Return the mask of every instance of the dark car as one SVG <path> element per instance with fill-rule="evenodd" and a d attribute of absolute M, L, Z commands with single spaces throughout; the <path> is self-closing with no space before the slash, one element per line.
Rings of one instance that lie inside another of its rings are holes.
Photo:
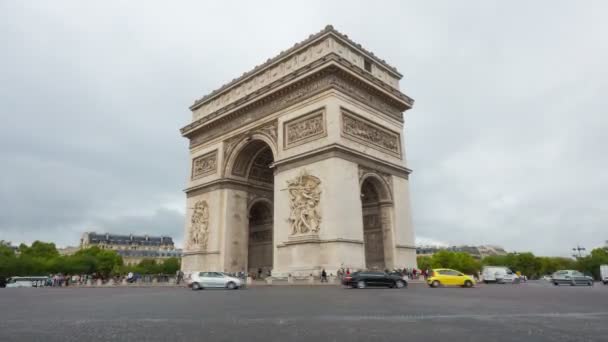
<path fill-rule="evenodd" d="M 407 287 L 407 282 L 397 273 L 390 274 L 383 272 L 359 271 L 361 272 L 355 272 L 344 277 L 342 283 L 346 286 L 355 288 L 378 287 L 403 288 Z"/>
<path fill-rule="evenodd" d="M 0 288 L 5 288 L 6 286 L 6 279 L 2 276 L 0 276 Z"/>

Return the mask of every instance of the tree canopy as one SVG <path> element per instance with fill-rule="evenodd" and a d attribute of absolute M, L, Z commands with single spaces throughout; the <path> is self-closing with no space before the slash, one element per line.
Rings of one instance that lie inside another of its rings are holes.
<path fill-rule="evenodd" d="M 138 265 L 130 266 L 125 266 L 121 256 L 112 250 L 104 250 L 97 247 L 93 247 L 77 251 L 74 255 L 61 256 L 53 243 L 35 241 L 30 247 L 22 243 L 19 247 L 19 255 L 15 254 L 13 249 L 6 244 L 0 244 L 0 277 L 44 275 L 59 273 L 66 274 L 96 274 L 106 278 L 113 275 L 124 274 L 128 272 L 134 272 L 142 274 L 175 274 L 180 267 L 180 260 L 176 258 L 170 258 L 160 263 L 150 259 L 144 259 Z"/>
<path fill-rule="evenodd" d="M 599 280 L 599 271 L 600 265 L 608 264 L 608 248 L 598 248 L 591 251 L 589 255 L 581 258 L 575 259 L 561 257 L 538 257 L 529 252 L 523 253 L 511 253 L 504 255 L 488 256 L 479 261 L 473 258 L 469 254 L 459 252 L 441 251 L 431 256 L 422 256 L 418 257 L 418 267 L 422 269 L 433 268 L 452 268 L 467 273 L 474 273 L 480 271 L 482 267 L 487 265 L 508 267 L 514 271 L 525 275 L 531 278 L 538 278 L 544 275 L 549 275 L 560 269 L 574 269 L 593 276 Z"/>

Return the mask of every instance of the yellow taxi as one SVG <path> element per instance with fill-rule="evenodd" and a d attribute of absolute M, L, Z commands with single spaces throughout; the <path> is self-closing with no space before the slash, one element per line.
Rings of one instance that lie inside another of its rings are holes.
<path fill-rule="evenodd" d="M 441 268 L 431 270 L 430 275 L 427 280 L 427 284 L 431 287 L 448 286 L 458 286 L 465 287 L 469 288 L 475 286 L 475 281 L 470 277 L 458 271 L 451 269 Z"/>

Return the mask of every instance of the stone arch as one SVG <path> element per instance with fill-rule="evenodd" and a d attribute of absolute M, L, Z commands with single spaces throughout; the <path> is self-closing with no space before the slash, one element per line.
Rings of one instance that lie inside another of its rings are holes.
<path fill-rule="evenodd" d="M 264 133 L 257 132 L 224 144 L 224 169 L 223 176 L 228 177 L 232 176 L 234 167 L 237 160 L 244 150 L 251 147 L 252 144 L 259 144 L 264 143 L 269 148 L 272 153 L 273 160 L 276 160 L 278 155 L 278 151 L 275 139 L 269 135 Z"/>
<path fill-rule="evenodd" d="M 366 181 L 372 184 L 378 193 L 380 202 L 382 204 L 392 204 L 393 200 L 391 184 L 383 177 L 377 173 L 372 171 L 370 171 L 363 174 L 360 178 L 359 186 L 361 190 Z"/>
<path fill-rule="evenodd" d="M 257 197 L 252 199 L 249 203 L 247 207 L 247 212 L 249 216 L 252 208 L 256 205 L 262 203 L 266 204 L 271 210 L 272 211 L 274 210 L 273 206 L 273 202 L 269 198 L 261 197 Z"/>
<path fill-rule="evenodd" d="M 364 243 L 365 265 L 368 269 L 379 270 L 389 269 L 395 266 L 393 264 L 394 257 L 392 251 L 394 243 L 393 236 L 392 218 L 393 212 L 393 203 L 390 183 L 383 177 L 375 172 L 366 172 L 360 179 L 360 190 L 362 214 Z"/>

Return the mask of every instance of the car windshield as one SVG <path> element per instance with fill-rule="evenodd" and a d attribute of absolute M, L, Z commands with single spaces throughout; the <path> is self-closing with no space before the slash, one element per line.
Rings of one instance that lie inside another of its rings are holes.
<path fill-rule="evenodd" d="M 581 272 L 575 271 L 571 273 L 573 274 L 571 275 L 576 276 L 584 276 Z"/>

